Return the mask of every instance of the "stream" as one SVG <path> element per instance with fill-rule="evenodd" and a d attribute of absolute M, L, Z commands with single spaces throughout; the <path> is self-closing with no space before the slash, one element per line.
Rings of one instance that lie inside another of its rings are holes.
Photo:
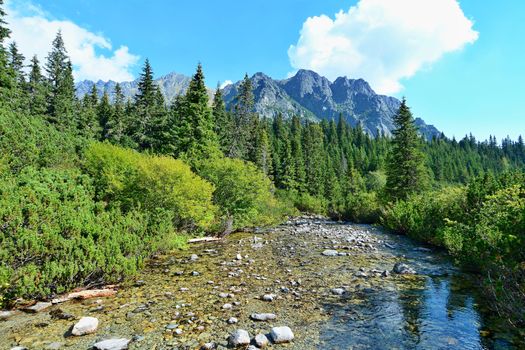
<path fill-rule="evenodd" d="M 189 245 L 187 250 L 152 258 L 134 280 L 122 285 L 116 296 L 61 303 L 34 314 L 16 312 L 0 322 L 0 349 L 11 349 L 16 346 L 29 349 L 89 349 L 98 341 L 110 338 L 124 338 L 130 340 L 129 349 L 200 349 L 204 344 L 214 342 L 217 349 L 228 349 L 228 338 L 235 330 L 244 329 L 253 337 L 258 334 L 268 334 L 274 326 L 288 326 L 294 333 L 294 340 L 287 344 L 269 344 L 272 349 L 524 349 L 524 334 L 507 327 L 504 322 L 489 312 L 472 276 L 457 269 L 444 252 L 425 247 L 403 236 L 394 235 L 374 226 L 339 223 L 322 218 L 297 218 L 273 229 L 231 234 L 222 241 Z M 100 321 L 96 333 L 82 336 L 72 336 L 69 329 L 83 316 L 95 317 Z M 255 313 L 273 313 L 277 318 L 267 321 L 253 321 L 250 316 Z M 412 273 L 400 274 L 393 271 L 395 263 L 403 263 L 402 267 Z M 58 319 L 52 316 L 61 313 L 71 315 L 71 319 Z"/>

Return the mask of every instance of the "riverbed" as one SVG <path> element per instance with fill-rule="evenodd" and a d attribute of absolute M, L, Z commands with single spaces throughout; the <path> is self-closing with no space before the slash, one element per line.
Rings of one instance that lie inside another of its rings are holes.
<path fill-rule="evenodd" d="M 246 330 L 252 338 L 258 334 L 268 334 L 274 326 L 287 326 L 294 332 L 294 340 L 287 344 L 269 344 L 274 349 L 521 349 L 523 336 L 489 313 L 475 284 L 475 277 L 458 270 L 443 252 L 423 246 L 405 237 L 391 234 L 377 227 L 335 222 L 318 218 L 298 218 L 276 228 L 231 234 L 222 241 L 190 245 L 188 249 L 153 258 L 135 279 L 121 286 L 116 296 L 61 303 L 35 314 L 18 312 L 0 323 L 0 350 L 22 345 L 28 349 L 89 349 L 98 341 L 110 338 L 124 338 L 130 340 L 129 349 L 200 349 L 205 343 L 214 343 L 218 349 L 227 349 L 229 335 L 240 328 Z M 70 328 L 83 316 L 96 317 L 99 321 L 98 330 L 93 334 L 71 337 Z M 273 313 L 277 318 L 267 321 L 254 321 L 250 316 L 257 313 Z M 401 274 L 392 271 L 398 262 L 410 270 Z M 75 318 L 67 320 L 56 319 L 57 309 Z"/>

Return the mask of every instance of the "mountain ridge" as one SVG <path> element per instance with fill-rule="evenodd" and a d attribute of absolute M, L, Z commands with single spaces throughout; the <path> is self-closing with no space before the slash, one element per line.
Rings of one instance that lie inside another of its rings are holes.
<path fill-rule="evenodd" d="M 341 114 L 349 124 L 353 126 L 360 124 L 367 133 L 375 136 L 379 134 L 390 135 L 394 128 L 393 117 L 399 108 L 400 102 L 397 98 L 389 96 L 377 94 L 364 79 L 350 79 L 346 77 L 338 77 L 333 82 L 313 71 L 301 69 L 294 76 L 280 80 L 274 79 L 262 72 L 255 73 L 250 79 L 252 83 L 255 100 L 254 111 L 262 117 L 272 118 L 280 113 L 286 118 L 297 115 L 305 119 L 317 121 L 325 119 L 337 119 Z M 155 79 L 155 83 L 159 86 L 167 101 L 172 101 L 178 94 L 184 94 L 188 87 L 191 77 L 173 72 Z M 96 82 L 85 80 L 76 84 L 77 90 L 77 96 L 81 97 L 90 92 L 93 84 L 97 86 L 100 95 L 106 90 L 112 92 L 117 82 L 112 81 L 104 82 L 100 80 Z M 232 106 L 241 81 L 223 87 L 223 98 L 228 108 Z M 426 124 L 422 118 L 416 118 L 416 123 L 422 135 L 429 139 L 442 133 L 432 125 Z M 131 82 L 120 83 L 125 97 L 131 98 L 136 94 L 138 87 L 138 79 Z M 210 99 L 213 95 L 214 89 L 208 88 Z"/>

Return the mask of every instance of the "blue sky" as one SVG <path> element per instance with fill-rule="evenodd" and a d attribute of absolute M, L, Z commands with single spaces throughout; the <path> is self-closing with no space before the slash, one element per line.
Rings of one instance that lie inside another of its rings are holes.
<path fill-rule="evenodd" d="M 516 0 L 496 1 L 463 0 L 456 10 L 454 0 L 433 0 L 437 6 L 427 21 L 424 8 L 409 7 L 400 14 L 390 7 L 392 0 L 315 1 L 297 0 L 208 1 L 78 0 L 10 0 L 6 5 L 12 13 L 13 35 L 27 56 L 37 54 L 43 56 L 50 36 L 60 27 L 69 41 L 87 43 L 69 51 L 80 64 L 76 73 L 78 78 L 96 78 L 121 80 L 137 76 L 144 58 L 149 57 L 157 76 L 173 71 L 190 75 L 198 62 L 202 62 L 209 86 L 229 80 L 236 81 L 244 75 L 262 71 L 275 78 L 284 78 L 299 68 L 312 68 L 332 79 L 339 75 L 368 79 L 377 90 L 399 97 L 406 96 L 414 114 L 435 125 L 449 136 L 461 137 L 470 131 L 480 140 L 494 134 L 499 138 L 509 135 L 514 138 L 525 133 L 525 52 L 523 41 L 525 34 L 525 2 Z M 383 32 L 371 29 L 364 33 L 362 18 L 368 23 L 378 16 L 391 24 Z M 414 23 L 409 32 L 398 31 L 397 20 L 402 24 L 415 18 L 424 18 Z M 419 35 L 415 32 L 425 32 L 430 25 L 433 33 Z M 415 0 L 398 0 L 401 7 Z M 446 1 L 450 6 L 441 6 Z M 338 18 L 334 15 L 342 10 Z"/>

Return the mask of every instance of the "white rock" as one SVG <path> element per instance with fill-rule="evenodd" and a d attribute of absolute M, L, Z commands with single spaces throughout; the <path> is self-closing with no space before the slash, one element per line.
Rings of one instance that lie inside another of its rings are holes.
<path fill-rule="evenodd" d="M 250 336 L 248 332 L 244 330 L 240 329 L 238 330 L 237 330 L 230 336 L 229 340 L 229 344 L 234 347 L 244 346 L 250 344 Z"/>
<path fill-rule="evenodd" d="M 270 313 L 263 313 L 259 314 L 256 313 L 252 314 L 251 313 L 250 317 L 252 320 L 259 321 L 267 321 L 276 319 L 278 317 L 274 314 Z"/>
<path fill-rule="evenodd" d="M 197 261 L 199 259 L 198 255 L 194 254 L 192 254 L 190 258 L 191 261 Z"/>
<path fill-rule="evenodd" d="M 345 292 L 346 291 L 342 288 L 334 288 L 331 290 L 332 294 L 337 295 L 343 295 Z"/>
<path fill-rule="evenodd" d="M 264 301 L 268 301 L 270 302 L 274 300 L 276 296 L 273 294 L 265 294 L 267 295 L 263 295 L 262 300 Z"/>
<path fill-rule="evenodd" d="M 255 342 L 257 346 L 257 347 L 261 348 L 261 349 L 266 347 L 267 346 L 269 342 L 267 337 L 263 334 L 257 334 L 255 338 Z"/>
<path fill-rule="evenodd" d="M 130 339 L 121 338 L 119 339 L 111 339 L 103 340 L 94 344 L 93 348 L 100 350 L 123 350 L 128 348 L 128 344 L 130 343 Z"/>
<path fill-rule="evenodd" d="M 237 254 L 236 257 L 237 260 L 242 260 L 242 255 L 241 254 Z"/>
<path fill-rule="evenodd" d="M 37 302 L 36 304 L 26 308 L 24 310 L 28 312 L 35 313 L 40 312 L 52 306 L 52 303 L 48 302 Z"/>
<path fill-rule="evenodd" d="M 14 313 L 13 311 L 12 311 L 0 311 L 0 320 L 6 320 L 15 314 Z"/>
<path fill-rule="evenodd" d="M 72 334 L 78 336 L 80 336 L 93 333 L 97 330 L 99 322 L 97 318 L 91 317 L 82 317 L 74 326 L 72 330 Z"/>
<path fill-rule="evenodd" d="M 322 252 L 322 255 L 327 256 L 338 256 L 339 253 L 335 250 L 333 250 L 327 249 Z"/>
<path fill-rule="evenodd" d="M 283 327 L 275 327 L 271 329 L 270 335 L 274 343 L 278 344 L 290 342 L 294 339 L 294 335 L 290 328 L 286 326 L 281 326 Z"/>
<path fill-rule="evenodd" d="M 227 323 L 230 324 L 234 324 L 238 323 L 238 319 L 234 317 L 232 317 L 228 319 Z"/>
<path fill-rule="evenodd" d="M 223 305 L 222 308 L 222 309 L 227 310 L 232 309 L 232 304 L 227 303 Z"/>

